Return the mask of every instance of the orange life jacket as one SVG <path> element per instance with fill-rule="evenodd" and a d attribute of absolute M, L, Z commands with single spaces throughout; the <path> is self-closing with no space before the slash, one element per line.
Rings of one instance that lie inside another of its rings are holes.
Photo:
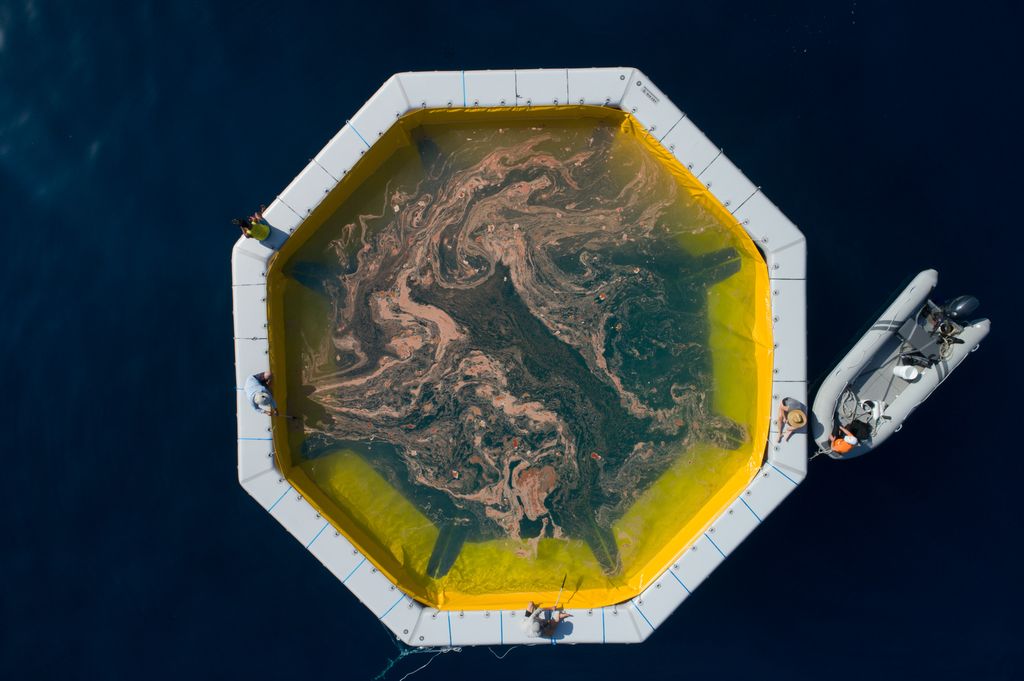
<path fill-rule="evenodd" d="M 854 446 L 841 437 L 838 437 L 832 440 L 831 446 L 832 450 L 837 453 L 846 453 L 852 450 Z"/>

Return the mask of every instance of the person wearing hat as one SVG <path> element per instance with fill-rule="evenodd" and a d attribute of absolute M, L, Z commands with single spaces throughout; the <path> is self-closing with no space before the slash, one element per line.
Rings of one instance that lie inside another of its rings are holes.
<path fill-rule="evenodd" d="M 808 421 L 804 405 L 796 399 L 789 397 L 784 397 L 779 406 L 778 425 L 778 441 L 781 442 L 784 437 L 786 441 L 796 432 L 806 427 Z"/>
<path fill-rule="evenodd" d="M 269 415 L 277 415 L 277 407 L 270 390 L 269 385 L 272 379 L 272 374 L 268 371 L 250 376 L 246 381 L 245 388 L 249 404 L 255 411 Z"/>
<path fill-rule="evenodd" d="M 560 623 L 566 619 L 572 617 L 571 613 L 564 612 L 564 608 L 551 608 L 547 619 L 542 619 L 543 610 L 532 601 L 527 606 L 524 617 L 520 622 L 520 626 L 524 634 L 529 638 L 548 637 L 553 637 Z"/>

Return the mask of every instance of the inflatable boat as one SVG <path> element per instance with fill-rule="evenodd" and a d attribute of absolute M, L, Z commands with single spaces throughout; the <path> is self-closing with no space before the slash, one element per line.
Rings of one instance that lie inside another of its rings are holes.
<path fill-rule="evenodd" d="M 813 437 L 819 451 L 835 459 L 855 458 L 873 450 L 901 429 L 908 416 L 974 351 L 989 332 L 989 319 L 967 320 L 979 304 L 973 296 L 961 296 L 939 306 L 928 298 L 938 281 L 938 271 L 930 269 L 917 274 L 821 384 L 814 401 L 811 421 Z"/>

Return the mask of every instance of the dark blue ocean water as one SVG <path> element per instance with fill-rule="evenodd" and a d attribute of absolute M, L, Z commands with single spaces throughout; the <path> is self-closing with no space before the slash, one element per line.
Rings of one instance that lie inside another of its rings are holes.
<path fill-rule="evenodd" d="M 881 452 L 850 463 L 814 460 L 809 478 L 646 644 L 638 646 L 516 649 L 501 663 L 485 649 L 443 655 L 416 678 L 509 678 L 553 674 L 598 678 L 1021 678 L 1021 488 L 1018 325 L 1021 142 L 1019 127 L 1022 14 L 1016 2 L 932 3 L 913 10 L 886 2 L 684 3 L 613 6 L 590 3 L 413 4 L 68 2 L 0 1 L 0 214 L 4 381 L 0 572 L 0 676 L 73 678 L 370 678 L 395 650 L 386 633 L 353 597 L 238 486 L 236 468 L 229 251 L 237 233 L 227 220 L 270 201 L 388 75 L 401 70 L 634 64 L 647 72 L 807 234 L 809 247 L 810 374 L 820 376 L 907 276 L 929 265 L 941 270 L 941 294 L 976 293 L 995 323 L 992 337 Z M 395 679 L 427 659 L 405 659 Z M 280 597 L 274 604 L 253 597 L 270 589 Z"/>

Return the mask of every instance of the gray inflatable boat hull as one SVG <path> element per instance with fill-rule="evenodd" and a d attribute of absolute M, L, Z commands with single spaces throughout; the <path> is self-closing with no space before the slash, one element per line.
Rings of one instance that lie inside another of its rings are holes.
<path fill-rule="evenodd" d="M 901 343 L 897 333 L 903 323 L 920 311 L 938 280 L 938 272 L 930 268 L 918 274 L 898 296 L 823 382 L 817 393 L 812 410 L 812 435 L 821 452 L 827 453 L 834 458 L 848 459 L 860 456 L 874 449 L 900 430 L 908 417 L 949 375 L 979 344 L 989 332 L 990 322 L 985 318 L 965 325 L 959 337 L 964 343 L 954 345 L 948 355 L 931 367 L 921 369 L 919 377 L 911 382 L 892 375 L 893 358 Z M 858 401 L 871 400 L 883 403 L 885 407 L 873 424 L 872 434 L 851 451 L 841 456 L 830 452 L 830 434 L 840 421 L 840 399 Z"/>

